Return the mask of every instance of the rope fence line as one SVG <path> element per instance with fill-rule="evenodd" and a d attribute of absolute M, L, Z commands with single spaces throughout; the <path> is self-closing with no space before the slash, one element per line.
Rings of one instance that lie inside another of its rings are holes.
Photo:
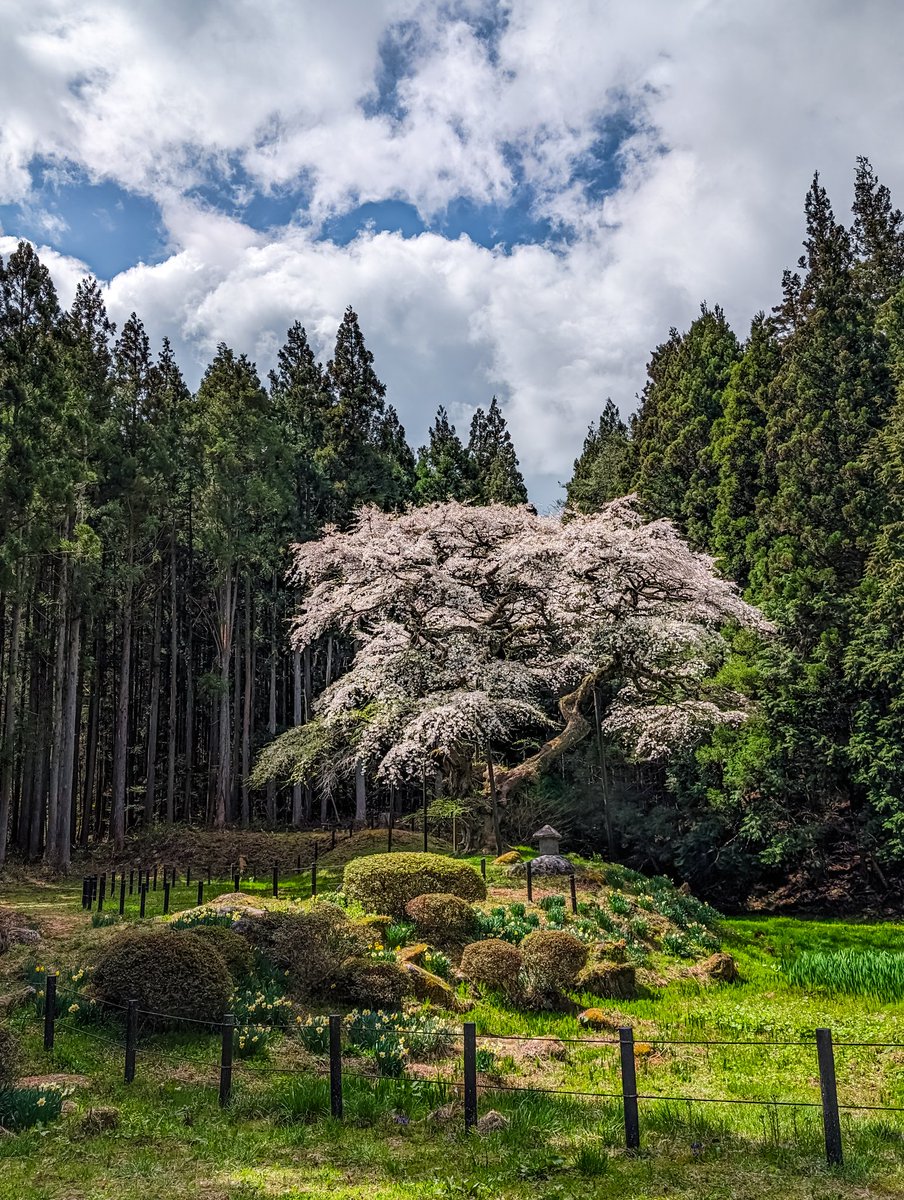
<path fill-rule="evenodd" d="M 831 1029 L 816 1029 L 815 1040 L 785 1041 L 646 1039 L 639 1045 L 746 1046 L 792 1046 L 816 1048 L 821 1094 L 820 1101 L 665 1095 L 638 1092 L 636 1076 L 634 1028 L 626 1026 L 619 1029 L 619 1038 L 559 1038 L 553 1035 L 478 1034 L 474 1022 L 465 1022 L 461 1034 L 450 1034 L 456 1040 L 463 1040 L 463 1079 L 433 1078 L 404 1079 L 346 1070 L 342 1047 L 343 1017 L 333 1013 L 326 1018 L 329 1036 L 328 1062 L 315 1068 L 315 1077 L 329 1079 L 331 1116 L 343 1117 L 342 1076 L 375 1082 L 426 1084 L 463 1090 L 465 1130 L 470 1131 L 477 1125 L 478 1093 L 519 1092 L 622 1101 L 626 1148 L 631 1152 L 640 1148 L 639 1102 L 657 1101 L 686 1104 L 711 1104 L 822 1109 L 827 1162 L 838 1166 L 843 1160 L 839 1111 L 904 1113 L 904 1106 L 839 1103 L 835 1075 L 835 1048 L 904 1048 L 904 1042 L 833 1042 Z M 610 1092 L 505 1084 L 479 1077 L 477 1069 L 477 1041 L 508 1041 L 618 1046 L 620 1053 L 621 1092 Z M 233 1061 L 235 1035 L 245 1028 L 290 1029 L 292 1025 L 244 1021 L 237 1025 L 235 1014 L 228 1014 L 219 1022 L 140 1008 L 138 1000 L 131 1000 L 124 1006 L 111 1001 L 101 1004 L 126 1013 L 125 1043 L 57 1016 L 56 971 L 45 975 L 44 1008 L 44 1049 L 53 1052 L 57 1029 L 72 1030 L 125 1052 L 125 1083 L 134 1082 L 140 1016 L 184 1023 L 220 1033 L 219 1091 L 220 1105 L 225 1107 L 231 1099 L 233 1070 L 236 1065 L 249 1076 L 293 1075 L 298 1067 L 262 1067 L 250 1065 L 247 1060 Z M 379 1032 L 408 1035 L 410 1030 L 384 1025 Z M 174 1065 L 187 1061 L 184 1057 L 167 1060 Z"/>

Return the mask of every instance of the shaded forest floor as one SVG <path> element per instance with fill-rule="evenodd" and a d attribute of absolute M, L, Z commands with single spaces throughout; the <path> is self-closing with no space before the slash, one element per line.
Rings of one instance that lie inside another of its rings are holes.
<path fill-rule="evenodd" d="M 311 1070 L 273 1071 L 302 1059 L 290 1037 L 273 1045 L 266 1059 L 237 1062 L 232 1105 L 223 1112 L 217 1104 L 217 1036 L 156 1033 L 141 1040 L 135 1084 L 122 1084 L 122 1054 L 119 1027 L 61 1025 L 52 1059 L 42 1048 L 40 1027 L 30 1004 L 11 1016 L 24 1042 L 28 1077 L 56 1076 L 74 1087 L 63 1119 L 42 1129 L 0 1138 L 0 1200 L 121 1200 L 165 1196 L 170 1200 L 325 1200 L 478 1197 L 541 1200 L 635 1197 L 639 1200 L 855 1200 L 904 1196 L 904 1114 L 842 1113 L 846 1166 L 830 1169 L 824 1162 L 819 1108 L 784 1108 L 768 1101 L 819 1099 L 813 1039 L 816 1026 L 831 1025 L 837 1042 L 904 1042 L 904 1004 L 808 991 L 790 986 L 781 970 L 785 958 L 806 949 L 904 949 L 904 925 L 753 917 L 722 922 L 723 945 L 739 963 L 741 982 L 717 987 L 688 976 L 609 1006 L 613 1021 L 630 1023 L 646 1047 L 638 1059 L 640 1090 L 647 1095 L 762 1099 L 762 1107 L 652 1100 L 641 1103 L 642 1151 L 634 1158 L 624 1153 L 620 1102 L 543 1094 L 542 1086 L 609 1093 L 618 1090 L 617 1049 L 568 1042 L 589 1035 L 569 1013 L 525 1013 L 485 998 L 469 1013 L 496 1059 L 480 1098 L 481 1112 L 494 1108 L 510 1120 L 507 1128 L 483 1136 L 463 1134 L 460 1118 L 440 1123 L 428 1117 L 455 1093 L 422 1079 L 456 1074 L 460 1049 L 446 1060 L 412 1065 L 408 1081 L 346 1079 L 346 1120 L 330 1119 L 326 1083 Z M 95 927 L 79 905 L 80 881 L 33 881 L 8 876 L 0 890 L 0 902 L 42 933 L 40 946 L 15 945 L 0 960 L 0 993 L 19 989 L 35 964 L 76 970 L 114 930 Z M 837 1049 L 840 1102 L 904 1106 L 904 1048 L 860 1046 Z M 323 890 L 340 882 L 342 859 L 385 847 L 385 832 L 363 833 L 322 861 Z M 564 1055 L 533 1057 L 502 1039 L 504 1034 L 562 1039 Z M 86 1114 L 103 1106 L 119 1110 L 118 1129 L 94 1130 Z M 665 1045 L 656 1039 L 753 1042 L 750 1046 Z M 284 880 L 284 894 L 306 896 L 309 879 L 303 874 Z M 187 907 L 191 890 L 179 885 L 174 907 Z M 264 896 L 265 878 L 243 886 Z M 498 1083 L 527 1091 L 491 1090 Z"/>

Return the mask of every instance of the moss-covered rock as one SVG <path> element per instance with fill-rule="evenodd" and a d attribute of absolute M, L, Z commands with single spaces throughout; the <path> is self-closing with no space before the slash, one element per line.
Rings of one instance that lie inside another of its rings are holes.
<path fill-rule="evenodd" d="M 465 1011 L 466 1006 L 459 1001 L 452 986 L 440 977 L 415 963 L 408 961 L 400 964 L 410 980 L 415 998 L 422 1002 L 428 1002 L 455 1012 Z"/>
<path fill-rule="evenodd" d="M 578 988 L 602 999 L 627 999 L 635 997 L 637 993 L 635 966 L 623 963 L 610 963 L 597 960 L 580 973 L 577 982 Z"/>
<path fill-rule="evenodd" d="M 402 853 L 373 855 L 353 860 L 344 869 L 343 890 L 349 898 L 357 901 L 370 911 L 390 914 L 396 918 L 403 917 L 408 901 L 426 893 L 449 893 L 465 901 L 482 900 L 486 895 L 486 888 L 480 874 L 467 864 L 438 854 L 400 852 Z"/>
<path fill-rule="evenodd" d="M 521 854 L 517 850 L 512 850 L 496 857 L 493 861 L 493 865 L 500 866 L 509 866 L 521 862 L 522 858 Z"/>

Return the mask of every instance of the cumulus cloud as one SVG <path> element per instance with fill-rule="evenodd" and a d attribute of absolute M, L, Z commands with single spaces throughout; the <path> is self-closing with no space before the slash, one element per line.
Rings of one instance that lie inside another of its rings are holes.
<path fill-rule="evenodd" d="M 134 266 L 109 281 L 109 306 L 119 320 L 135 308 L 154 334 L 174 337 L 194 382 L 217 340 L 252 352 L 266 370 L 290 320 L 302 319 L 325 356 L 345 304 L 357 307 L 380 370 L 414 440 L 421 438 L 439 402 L 462 421 L 495 391 L 504 399 L 521 457 L 540 501 L 550 500 L 607 394 L 630 410 L 651 348 L 673 324 L 686 327 L 703 299 L 723 304 L 740 334 L 754 310 L 774 303 L 780 272 L 798 256 L 803 193 L 818 166 L 840 210 L 846 206 L 856 154 L 867 154 L 899 199 L 904 191 L 904 164 L 898 145 L 904 109 L 898 62 L 904 31 L 904 7 L 887 0 L 808 0 L 737 5 L 723 0 L 649 0 L 641 6 L 582 0 L 339 0 L 329 5 L 223 0 L 174 5 L 165 0 L 6 0 L 0 90 L 0 199 L 35 205 L 30 167 L 37 157 L 64 175 L 74 169 L 156 200 L 169 247 L 161 262 Z M 506 205 L 527 202 L 554 230 L 551 240 L 492 248 L 437 233 L 448 204 L 495 205 L 506 238 Z M 429 231 L 416 237 L 364 233 L 346 246 L 322 240 L 323 221 L 369 200 L 404 199 L 417 208 Z M 240 203 L 277 187 L 298 196 L 298 210 L 288 225 L 264 232 L 193 199 L 193 188 L 214 179 Z M 78 264 L 49 252 L 50 267 L 70 286 Z"/>

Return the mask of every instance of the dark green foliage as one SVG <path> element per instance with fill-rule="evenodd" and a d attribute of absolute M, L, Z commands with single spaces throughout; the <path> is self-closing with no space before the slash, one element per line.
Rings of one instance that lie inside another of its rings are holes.
<path fill-rule="evenodd" d="M 226 963 L 218 952 L 191 932 L 155 929 L 151 930 L 132 930 L 119 934 L 103 947 L 95 967 L 93 982 L 99 998 L 110 1004 L 125 1006 L 129 999 L 138 999 L 140 1009 L 152 1014 L 145 1019 L 159 1027 L 180 1028 L 178 1017 L 217 1022 L 225 1014 L 232 989 L 232 980 Z"/>
<path fill-rule="evenodd" d="M 206 924 L 198 924 L 191 929 L 190 936 L 199 939 L 222 957 L 228 968 L 233 981 L 239 981 L 245 978 L 251 973 L 253 965 L 253 956 L 251 948 L 247 940 L 232 929 L 222 925 Z"/>
<path fill-rule="evenodd" d="M 403 852 L 368 856 L 349 862 L 344 871 L 343 891 L 370 911 L 402 917 L 409 901 L 428 892 L 447 892 L 467 901 L 482 900 L 487 894 L 481 875 L 470 866 L 438 854 Z"/>
<path fill-rule="evenodd" d="M 11 1088 L 18 1076 L 20 1058 L 17 1038 L 6 1024 L 0 1024 L 0 1090 Z"/>
<path fill-rule="evenodd" d="M 509 942 L 496 938 L 490 938 L 465 946 L 462 956 L 460 969 L 465 978 L 485 988 L 511 996 L 517 991 L 522 964 L 522 953 Z"/>
<path fill-rule="evenodd" d="M 580 513 L 594 513 L 609 501 L 631 492 L 635 472 L 634 449 L 628 426 L 621 418 L 611 399 L 607 399 L 605 407 L 596 426 L 590 425 L 580 456 L 574 461 L 572 478 L 566 486 L 568 508 Z"/>
<path fill-rule="evenodd" d="M 11 1131 L 19 1131 L 45 1124 L 60 1118 L 64 1097 L 63 1088 L 56 1086 L 41 1087 L 5 1088 L 0 1090 L 0 1126 Z"/>
<path fill-rule="evenodd" d="M 417 896 L 406 904 L 405 913 L 414 923 L 418 937 L 440 946 L 468 941 L 474 935 L 476 926 L 474 911 L 470 904 L 455 895 L 447 893 L 433 893 Z"/>
<path fill-rule="evenodd" d="M 474 464 L 456 432 L 455 427 L 449 423 L 445 409 L 440 405 L 433 425 L 429 431 L 429 444 L 419 449 L 416 470 L 415 496 L 417 503 L 443 502 L 452 500 L 465 501 L 471 499 L 475 491 Z"/>
<path fill-rule="evenodd" d="M 291 986 L 301 997 L 314 997 L 324 994 L 343 972 L 346 961 L 365 954 L 373 939 L 371 931 L 350 922 L 342 910 L 330 904 L 320 903 L 299 913 L 274 914 L 269 944 L 274 960 L 288 971 Z"/>
<path fill-rule="evenodd" d="M 481 504 L 499 503 L 513 505 L 527 502 L 527 493 L 511 437 L 495 395 L 487 412 L 479 408 L 472 419 L 468 450 L 475 481 L 474 500 Z"/>
<path fill-rule="evenodd" d="M 346 961 L 331 993 L 333 998 L 370 1009 L 395 1011 L 401 1008 L 403 1001 L 412 994 L 412 986 L 408 976 L 398 964 L 363 957 Z"/>
<path fill-rule="evenodd" d="M 550 993 L 573 988 L 587 957 L 587 947 L 581 940 L 564 930 L 537 930 L 526 937 L 521 944 L 523 974 L 529 989 L 540 993 Z"/>

